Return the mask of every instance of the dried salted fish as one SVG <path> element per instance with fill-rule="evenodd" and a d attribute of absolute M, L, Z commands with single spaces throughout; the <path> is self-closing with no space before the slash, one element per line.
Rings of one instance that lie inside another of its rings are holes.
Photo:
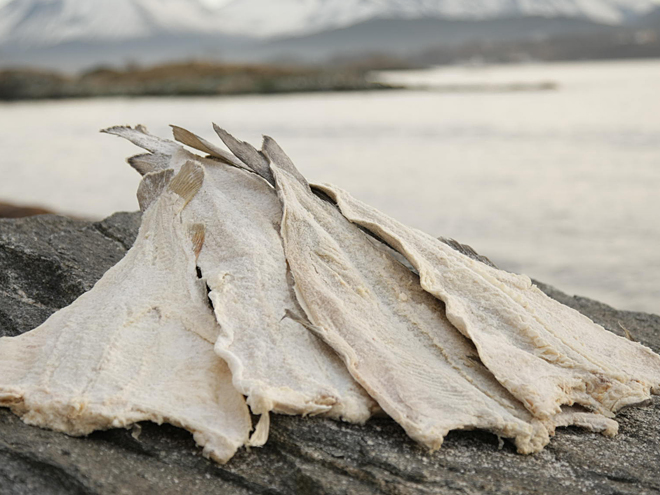
<path fill-rule="evenodd" d="M 143 194 L 148 204 L 135 245 L 118 264 L 107 272 L 93 289 L 51 317 L 37 329 L 17 337 L 0 339 L 0 405 L 9 407 L 27 423 L 76 435 L 84 435 L 99 429 L 128 426 L 139 421 L 167 422 L 190 430 L 206 455 L 224 463 L 248 440 L 251 419 L 243 396 L 233 388 L 229 367 L 213 350 L 219 328 L 207 303 L 205 286 L 197 279 L 195 263 L 203 242 L 204 228 L 198 224 L 189 226 L 181 221 L 181 211 L 200 188 L 203 180 L 203 167 L 188 162 L 170 182 L 172 171 L 153 173 L 146 178 Z"/>
<path fill-rule="evenodd" d="M 34 331 L 18 337 L 0 339 L 0 405 L 10 407 L 27 422 L 81 436 L 99 428 L 127 426 L 141 420 L 165 421 L 190 429 L 206 454 L 221 462 L 230 458 L 241 445 L 262 445 L 268 437 L 269 411 L 291 414 L 318 414 L 363 423 L 378 407 L 371 397 L 416 440 L 435 450 L 450 430 L 480 428 L 513 440 L 521 454 L 541 451 L 557 426 L 576 425 L 612 436 L 619 426 L 609 416 L 620 407 L 646 399 L 651 391 L 660 392 L 660 358 L 641 345 L 617 338 L 568 308 L 546 298 L 527 278 L 500 271 L 470 248 L 449 240 L 437 240 L 401 225 L 332 186 L 310 186 L 279 146 L 268 137 L 260 151 L 214 126 L 231 153 L 182 128 L 174 127 L 175 139 L 207 155 L 203 159 L 177 143 L 151 135 L 145 128 L 116 127 L 105 131 L 126 138 L 149 151 L 128 160 L 144 176 L 137 193 L 144 220 L 135 247 L 88 292 Z M 251 440 L 248 406 L 262 417 Z"/>
<path fill-rule="evenodd" d="M 660 357 L 642 345 L 617 336 L 607 331 L 576 311 L 546 296 L 527 277 L 501 271 L 469 258 L 423 232 L 409 228 L 351 197 L 348 193 L 330 185 L 314 186 L 334 200 L 345 217 L 386 242 L 407 259 L 420 274 L 422 287 L 446 303 L 448 319 L 476 345 L 482 360 L 495 377 L 536 416 L 546 418 L 559 413 L 561 405 L 575 403 L 609 416 L 623 407 L 648 400 L 650 393 L 660 393 Z"/>
<path fill-rule="evenodd" d="M 209 169 L 207 182 L 184 215 L 191 220 L 208 219 L 207 244 L 197 263 L 210 289 L 209 295 L 221 330 L 216 345 L 216 352 L 228 362 L 234 377 L 234 384 L 248 399 L 248 403 L 255 414 L 263 414 L 272 411 L 289 414 L 324 414 L 354 422 L 365 422 L 371 415 L 374 403 L 352 378 L 334 352 L 298 322 L 284 317 L 287 311 L 301 314 L 288 274 L 287 265 L 279 235 L 280 205 L 272 188 L 258 177 L 238 169 L 219 165 Z"/>
<path fill-rule="evenodd" d="M 379 248 L 369 237 L 345 219 L 334 206 L 316 197 L 283 151 L 270 138 L 265 139 L 263 151 L 270 160 L 283 210 L 281 234 L 294 278 L 298 298 L 313 325 L 310 329 L 319 335 L 341 355 L 352 374 L 388 414 L 402 426 L 412 438 L 432 449 L 439 448 L 449 430 L 481 428 L 514 440 L 520 453 L 541 451 L 555 427 L 553 420 L 539 421 L 499 384 L 481 362 L 473 345 L 446 320 L 442 303 L 422 290 L 417 277 L 383 248 Z M 589 414 L 580 418 L 585 426 L 610 433 L 616 430 L 616 424 L 608 419 Z M 578 421 L 578 416 L 562 415 L 562 422 Z"/>
<path fill-rule="evenodd" d="M 262 415 L 265 422 L 269 411 L 290 414 L 320 414 L 359 423 L 368 420 L 376 406 L 374 402 L 350 375 L 332 349 L 292 318 L 284 318 L 285 314 L 303 314 L 295 298 L 279 233 L 279 224 L 282 212 L 275 190 L 256 174 L 223 164 L 233 162 L 225 156 L 221 163 L 196 157 L 180 148 L 172 152 L 168 167 L 176 170 L 187 160 L 193 158 L 206 165 L 206 180 L 201 190 L 182 214 L 185 220 L 193 223 L 203 221 L 207 227 L 205 244 L 197 264 L 210 290 L 209 294 L 220 328 L 215 351 L 228 362 L 232 372 L 234 386 L 246 396 L 253 413 Z M 224 156 L 216 146 L 183 129 L 175 127 L 175 136 L 187 144 L 215 157 Z M 139 145 L 144 138 L 136 135 L 139 131 L 122 128 L 118 133 Z M 261 429 L 253 436 L 252 445 L 265 442 L 268 423 L 260 422 Z"/>

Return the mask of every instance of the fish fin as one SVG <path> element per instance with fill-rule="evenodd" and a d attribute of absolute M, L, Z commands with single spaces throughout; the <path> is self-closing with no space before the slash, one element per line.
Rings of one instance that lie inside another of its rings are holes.
<path fill-rule="evenodd" d="M 205 237 L 206 233 L 204 224 L 199 223 L 195 223 L 189 227 L 189 231 L 196 260 L 198 259 L 202 249 L 205 241 Z"/>
<path fill-rule="evenodd" d="M 146 128 L 141 124 L 137 124 L 134 130 L 130 125 L 119 125 L 101 129 L 99 132 L 104 133 L 121 136 L 125 133 L 137 132 L 142 133 Z"/>
<path fill-rule="evenodd" d="M 439 237 L 438 240 L 439 240 L 450 247 L 474 260 L 479 261 L 493 268 L 499 269 L 491 260 L 484 256 L 478 254 L 470 245 L 462 244 L 455 240 L 450 238 Z"/>
<path fill-rule="evenodd" d="M 261 415 L 256 427 L 247 444 L 248 447 L 261 447 L 265 444 L 267 440 L 269 435 L 270 423 L 270 412 L 266 412 Z"/>
<path fill-rule="evenodd" d="M 169 168 L 169 163 L 171 159 L 171 155 L 159 153 L 146 153 L 132 156 L 127 159 L 128 164 L 139 173 L 144 176 L 148 173 L 163 170 Z"/>
<path fill-rule="evenodd" d="M 124 138 L 141 148 L 153 153 L 172 154 L 182 147 L 174 142 L 169 140 L 163 139 L 149 133 L 144 125 L 138 125 L 134 128 L 127 126 L 115 126 L 103 129 L 99 132 L 118 136 Z"/>
<path fill-rule="evenodd" d="M 165 169 L 160 171 L 150 172 L 145 175 L 139 185 L 137 195 L 139 205 L 142 212 L 146 211 L 151 204 L 157 199 L 172 179 L 174 172 L 172 169 Z"/>
<path fill-rule="evenodd" d="M 218 159 L 222 162 L 240 168 L 248 168 L 241 161 L 230 153 L 220 148 L 208 141 L 185 129 L 175 125 L 171 125 L 173 133 L 174 139 L 179 142 L 190 147 L 208 154 Z"/>
<path fill-rule="evenodd" d="M 233 154 L 249 167 L 252 171 L 256 173 L 266 180 L 272 185 L 274 185 L 274 179 L 270 167 L 268 158 L 261 152 L 248 143 L 239 140 L 214 123 L 213 127 L 216 133 Z"/>
<path fill-rule="evenodd" d="M 203 166 L 192 161 L 187 161 L 181 168 L 179 172 L 171 181 L 169 185 L 169 190 L 175 193 L 185 200 L 184 207 L 190 202 L 201 188 L 203 183 L 205 174 Z"/>
<path fill-rule="evenodd" d="M 292 161 L 275 140 L 269 136 L 263 136 L 262 153 L 268 158 L 270 162 L 274 164 L 278 167 L 287 172 L 299 181 L 304 185 L 309 188 L 309 184 L 302 174 L 297 169 Z"/>
<path fill-rule="evenodd" d="M 149 173 L 154 172 L 157 170 L 152 161 L 153 154 L 149 153 L 144 154 L 140 154 L 132 156 L 127 159 L 128 164 L 139 173 L 143 176 Z"/>

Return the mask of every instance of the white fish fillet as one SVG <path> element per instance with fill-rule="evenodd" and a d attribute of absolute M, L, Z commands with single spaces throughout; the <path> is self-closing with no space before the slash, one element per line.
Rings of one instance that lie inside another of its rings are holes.
<path fill-rule="evenodd" d="M 273 188 L 257 175 L 219 162 L 195 157 L 181 148 L 171 153 L 169 167 L 177 170 L 187 159 L 194 158 L 206 166 L 206 180 L 200 191 L 183 212 L 183 219 L 189 223 L 202 222 L 206 225 L 206 240 L 197 264 L 210 290 L 209 294 L 220 328 L 215 348 L 217 353 L 227 361 L 232 372 L 234 386 L 245 395 L 253 413 L 265 415 L 270 411 L 289 414 L 319 414 L 358 423 L 364 423 L 376 408 L 376 404 L 351 376 L 334 351 L 297 321 L 285 317 L 287 311 L 299 315 L 303 314 L 295 298 L 279 233 L 279 223 L 282 215 L 280 203 Z M 175 128 L 175 137 L 203 151 L 221 155 L 214 145 L 181 128 Z M 263 442 L 267 436 L 267 423 L 261 423 L 261 435 L 254 435 L 252 446 Z M 122 128 L 121 135 L 140 145 L 142 138 Z"/>
<path fill-rule="evenodd" d="M 9 407 L 27 423 L 76 435 L 85 435 L 95 430 L 127 426 L 139 421 L 167 422 L 191 431 L 196 442 L 204 448 L 204 454 L 219 462 L 225 462 L 248 440 L 251 418 L 243 396 L 234 389 L 227 364 L 213 352 L 219 327 L 207 302 L 205 286 L 196 277 L 195 260 L 203 240 L 203 228 L 198 225 L 189 228 L 181 219 L 180 212 L 201 186 L 204 171 L 199 165 L 187 164 L 145 212 L 137 240 L 124 259 L 106 273 L 93 289 L 53 315 L 37 329 L 17 337 L 0 339 L 0 405 Z M 154 180 L 162 189 L 168 180 Z"/>
<path fill-rule="evenodd" d="M 295 280 L 298 297 L 317 333 L 342 355 L 349 370 L 388 414 L 401 425 L 412 438 L 432 449 L 439 448 L 449 430 L 481 428 L 514 440 L 520 453 L 529 453 L 541 450 L 554 430 L 553 421 L 540 422 L 500 385 L 482 364 L 472 344 L 446 320 L 442 303 L 424 291 L 413 273 L 394 259 L 385 249 L 380 249 L 359 229 L 347 221 L 335 207 L 317 198 L 297 173 L 290 173 L 291 165 L 272 141 L 267 140 L 263 149 L 269 158 L 284 209 L 282 228 L 285 250 Z M 603 430 L 613 427 L 613 421 L 595 418 L 593 428 Z"/>
<path fill-rule="evenodd" d="M 620 337 L 604 329 L 576 311 L 548 297 L 532 284 L 528 277 L 505 272 L 471 259 L 421 231 L 406 227 L 332 185 L 313 186 L 331 197 L 348 220 L 368 230 L 391 246 L 408 260 L 419 273 L 423 288 L 446 303 L 448 319 L 467 337 L 473 341 L 483 362 L 499 381 L 537 417 L 548 418 L 560 413 L 560 405 L 575 403 L 609 416 L 622 407 L 647 400 L 651 393 L 660 393 L 660 357 L 644 346 Z"/>

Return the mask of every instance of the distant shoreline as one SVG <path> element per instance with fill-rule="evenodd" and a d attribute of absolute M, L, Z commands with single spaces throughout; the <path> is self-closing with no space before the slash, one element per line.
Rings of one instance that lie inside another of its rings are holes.
<path fill-rule="evenodd" d="M 0 70 L 0 101 L 89 98 L 94 97 L 194 96 L 212 96 L 256 94 L 278 94 L 310 92 L 367 91 L 400 88 L 385 83 L 369 81 L 364 70 L 306 68 L 302 67 L 283 67 L 263 65 L 216 64 L 201 62 L 187 62 L 161 65 L 147 68 L 135 67 L 122 70 L 111 68 L 98 68 L 77 76 L 66 75 L 51 71 L 36 69 L 14 69 Z"/>

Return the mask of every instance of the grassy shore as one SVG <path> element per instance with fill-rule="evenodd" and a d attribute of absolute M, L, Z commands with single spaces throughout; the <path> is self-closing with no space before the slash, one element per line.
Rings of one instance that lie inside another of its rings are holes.
<path fill-rule="evenodd" d="M 387 85 L 367 81 L 365 77 L 366 71 L 354 69 L 322 69 L 314 68 L 259 65 L 218 64 L 202 62 L 186 62 L 169 64 L 146 68 L 134 67 L 125 69 L 99 68 L 75 76 L 33 69 L 13 69 L 0 71 L 0 100 L 45 99 L 120 96 L 173 96 L 259 94 L 277 93 L 390 89 Z"/>

